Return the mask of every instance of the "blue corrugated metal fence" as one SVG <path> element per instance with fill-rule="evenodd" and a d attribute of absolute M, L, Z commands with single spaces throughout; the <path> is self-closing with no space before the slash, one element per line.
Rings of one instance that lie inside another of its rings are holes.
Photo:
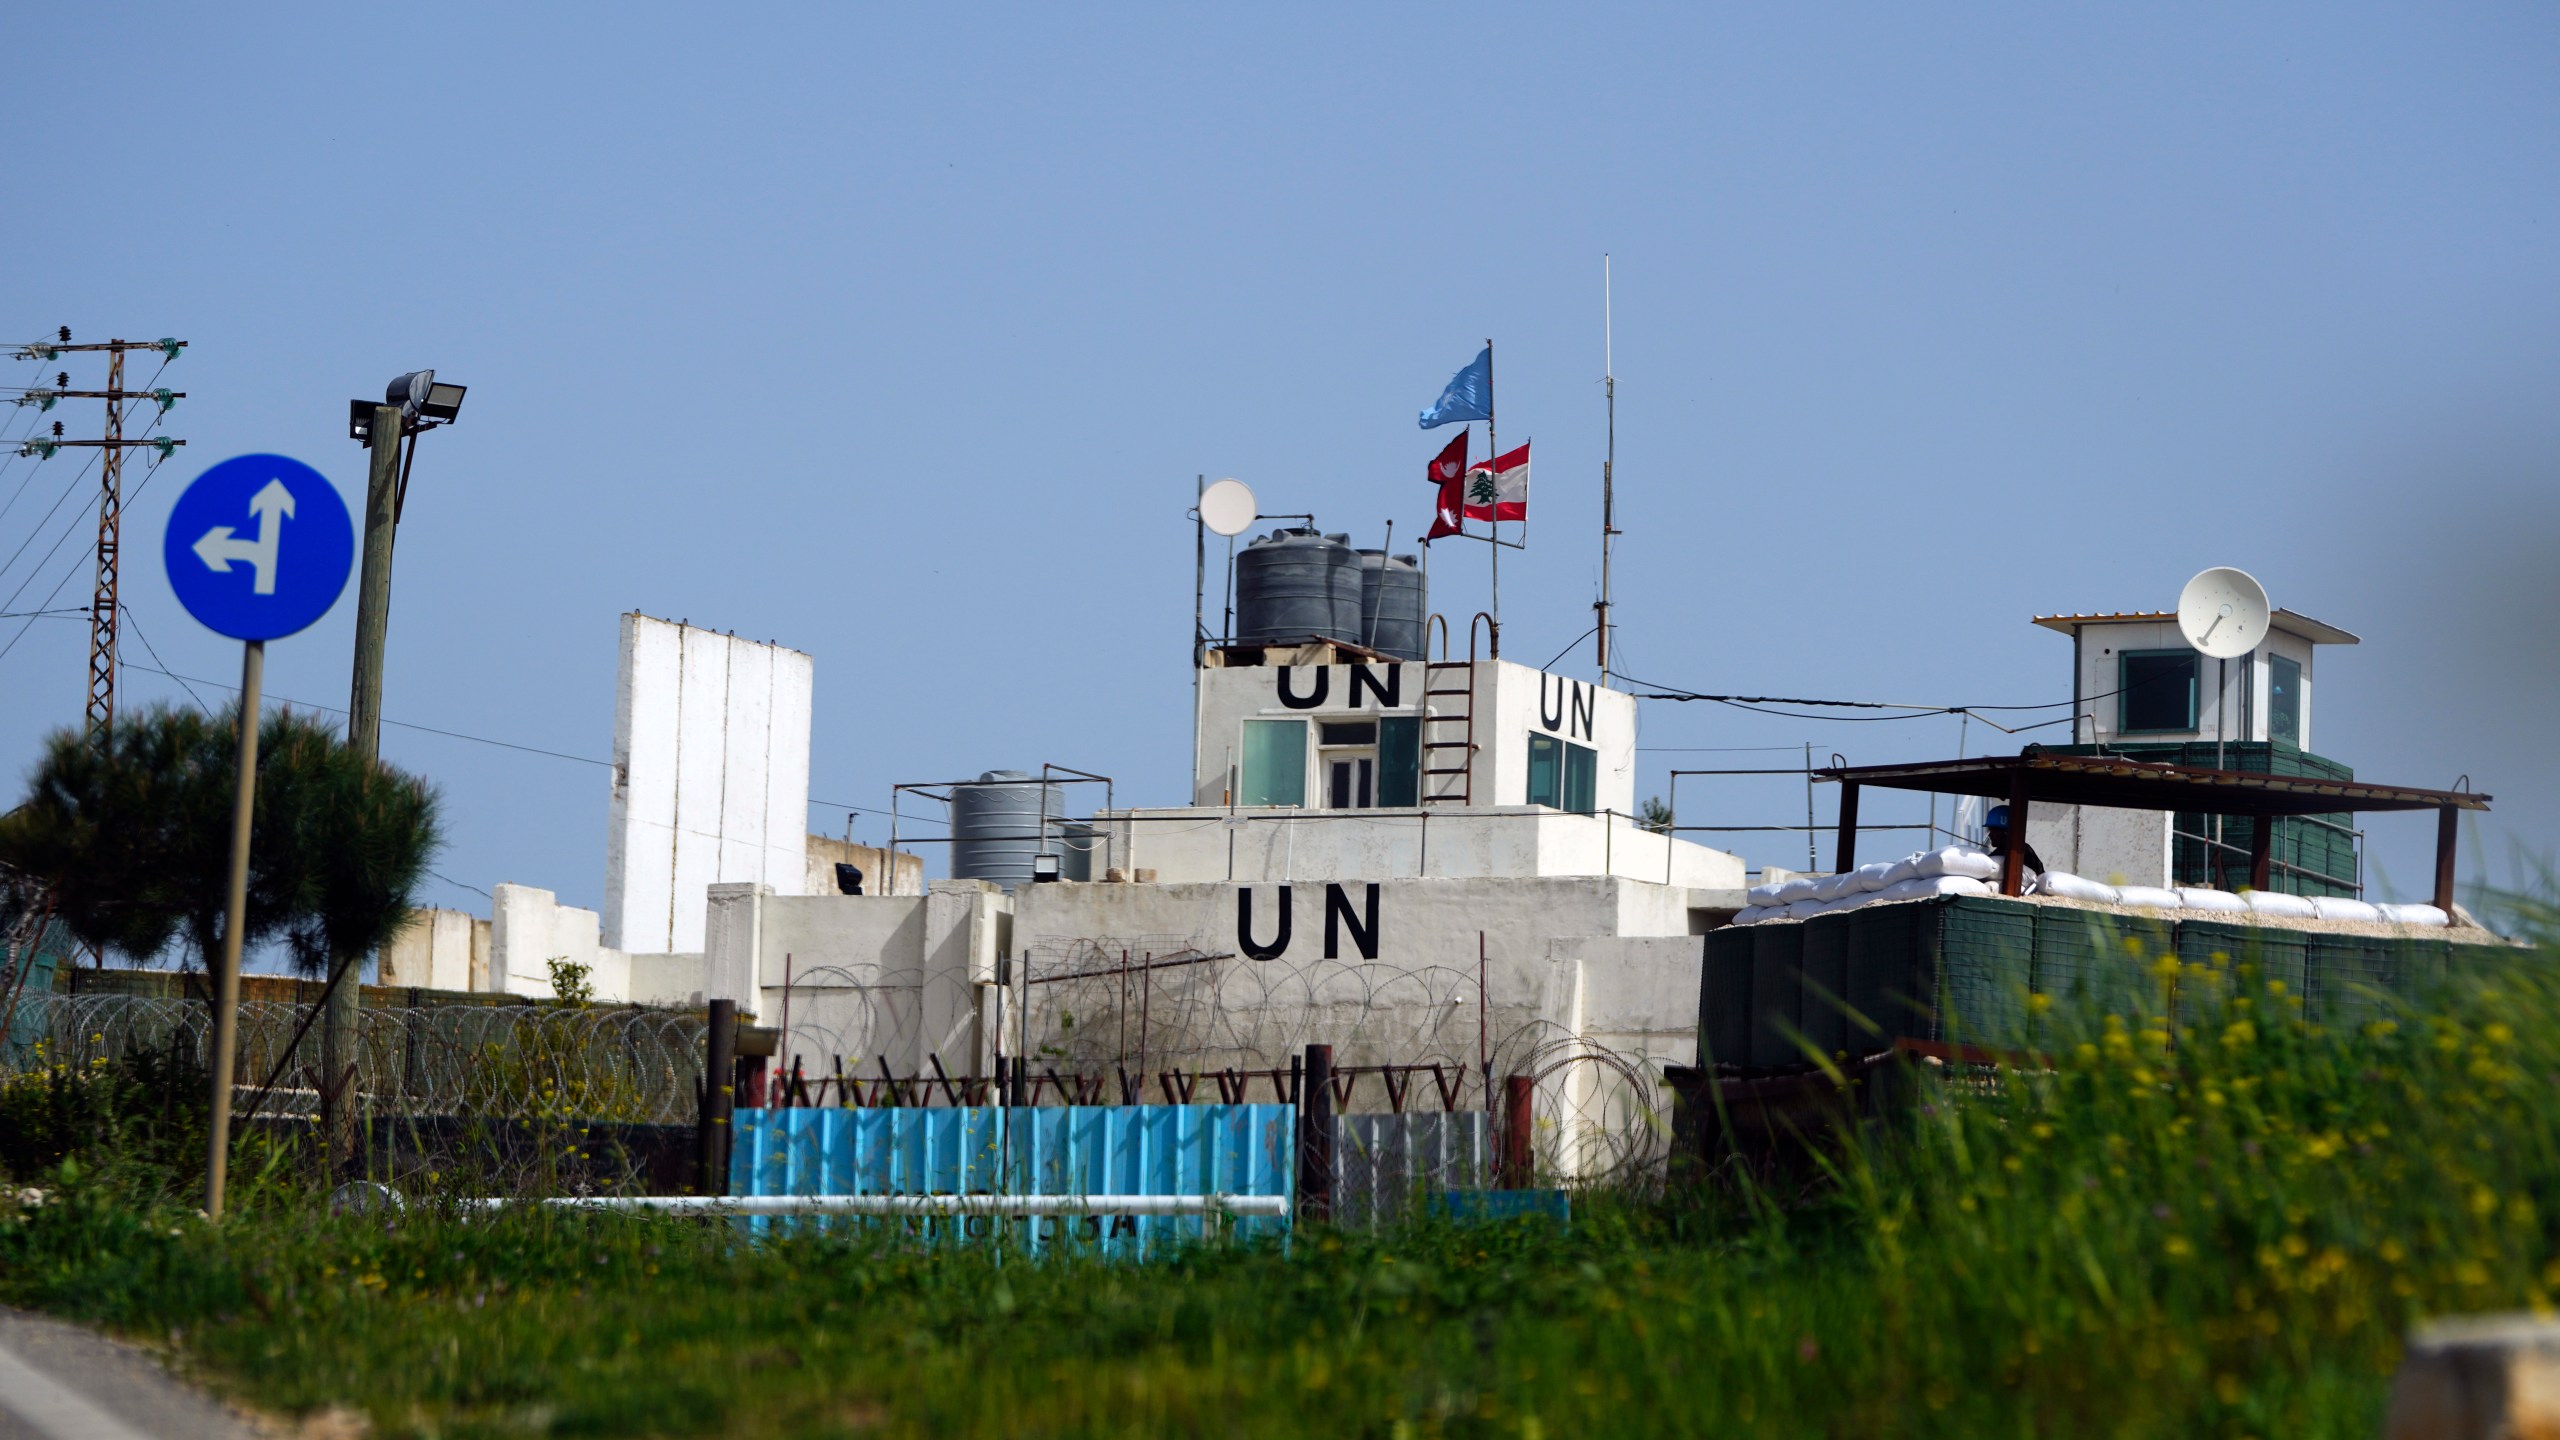
<path fill-rule="evenodd" d="M 732 1115 L 731 1195 L 973 1194 L 1074 1195 L 1294 1195 L 1295 1106 L 1277 1105 L 741 1109 Z M 1113 1216 L 1099 1204 L 1092 1216 L 1027 1220 L 978 1216 L 932 1220 L 762 1219 L 745 1222 L 761 1232 L 770 1226 L 901 1225 L 922 1238 L 958 1242 L 1006 1236 L 1035 1250 L 1052 1245 L 1090 1246 L 1111 1255 L 1136 1255 L 1213 1236 L 1284 1235 L 1287 1219 Z"/>

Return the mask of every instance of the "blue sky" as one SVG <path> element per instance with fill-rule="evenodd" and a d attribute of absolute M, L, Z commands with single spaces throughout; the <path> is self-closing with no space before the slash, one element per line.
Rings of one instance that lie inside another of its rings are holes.
<path fill-rule="evenodd" d="M 2204 565 L 2242 565 L 2287 605 L 2366 636 L 2324 657 L 2315 744 L 2372 779 L 2496 793 L 2477 845 L 2497 876 L 2560 847 L 2554 488 L 2560 364 L 2560 12 L 2545 6 L 763 8 L 458 6 L 363 21 L 341 8 L 40 8 L 14 16 L 0 334 L 188 338 L 169 430 L 191 442 L 128 509 L 128 660 L 229 681 L 239 656 L 180 612 L 152 561 L 176 490 L 224 455 L 282 450 L 361 492 L 344 402 L 420 365 L 471 385 L 463 423 L 427 439 L 401 531 L 387 715 L 599 762 L 610 754 L 617 614 L 631 608 L 795 645 L 817 658 L 814 795 L 879 808 L 891 783 L 1056 761 L 1118 776 L 1123 797 L 1170 802 L 1186 766 L 1191 486 L 1205 471 L 1372 543 L 1428 520 L 1416 410 L 1492 335 L 1505 439 L 1536 438 L 1531 548 L 1504 565 L 1505 655 L 1541 662 L 1591 623 L 1602 433 L 1600 255 L 1615 255 L 1623 667 L 1648 681 L 1714 691 L 1994 705 L 2068 700 L 2068 642 L 2027 625 L 2030 612 L 2163 606 Z M 444 787 L 453 836 L 428 899 L 472 908 L 501 879 L 602 898 L 606 769 L 393 727 L 384 753 Z M 0 556 L 8 612 L 84 599 L 78 458 L 0 469 Z M 1647 706 L 1651 747 L 1813 746 L 1863 764 L 1952 753 L 1958 721 L 1823 725 L 1707 706 Z M 44 730 L 79 718 L 85 631 L 70 619 L 0 620 L 1 769 L 24 771 Z M 270 653 L 272 695 L 345 704 L 352 604 Z M 1800 782 L 1683 782 L 1684 822 L 1800 820 Z M 2369 855 L 2389 890 L 2424 889 L 2432 823 L 2378 816 Z M 1485 603 L 1481 546 L 1435 563 L 1435 607 L 1463 616 Z M 1756 836 L 1749 859 L 1802 863 L 1800 841 Z M 136 668 L 125 703 L 185 693 Z"/>

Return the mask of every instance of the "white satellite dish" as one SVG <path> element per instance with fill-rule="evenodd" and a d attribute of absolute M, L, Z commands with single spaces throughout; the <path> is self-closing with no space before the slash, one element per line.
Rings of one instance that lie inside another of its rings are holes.
<path fill-rule="evenodd" d="M 1223 478 L 1206 487 L 1200 494 L 1197 506 L 1200 517 L 1210 531 L 1228 537 L 1235 536 L 1250 528 L 1258 518 L 1257 500 L 1248 485 L 1237 479 Z"/>
<path fill-rule="evenodd" d="M 2253 652 L 2264 640 L 2273 614 L 2264 585 L 2243 570 L 2217 566 L 2195 575 L 2182 590 L 2177 611 L 2180 628 L 2190 645 L 2206 656 L 2221 659 L 2235 658 Z"/>

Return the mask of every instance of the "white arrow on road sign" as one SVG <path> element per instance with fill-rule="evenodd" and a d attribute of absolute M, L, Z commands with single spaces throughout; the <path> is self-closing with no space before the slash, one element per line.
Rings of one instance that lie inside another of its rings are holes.
<path fill-rule="evenodd" d="M 246 560 L 254 569 L 253 593 L 266 596 L 275 593 L 275 577 L 282 519 L 294 515 L 295 503 L 289 489 L 279 480 L 271 480 L 249 501 L 249 509 L 260 521 L 256 540 L 236 540 L 231 526 L 214 526 L 191 547 L 211 571 L 229 572 L 233 560 Z"/>

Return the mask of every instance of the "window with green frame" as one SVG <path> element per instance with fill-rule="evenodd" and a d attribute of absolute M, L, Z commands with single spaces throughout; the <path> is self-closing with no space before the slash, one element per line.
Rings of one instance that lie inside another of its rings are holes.
<path fill-rule="evenodd" d="M 1383 807 L 1407 807 L 1419 804 L 1421 716 L 1416 715 L 1382 716 L 1378 723 L 1378 804 Z"/>
<path fill-rule="evenodd" d="M 2147 733 L 2195 732 L 2198 724 L 2200 657 L 2194 650 L 2121 651 L 2119 674 L 2119 733 Z"/>
<path fill-rule="evenodd" d="M 1244 806 L 1301 806 L 1305 804 L 1307 725 L 1302 719 L 1245 720 L 1237 802 Z"/>
<path fill-rule="evenodd" d="M 1529 739 L 1528 802 L 1575 813 L 1590 814 L 1596 809 L 1596 749 L 1572 744 L 1551 735 L 1533 733 Z"/>
<path fill-rule="evenodd" d="M 2301 668 L 2298 662 L 2281 656 L 2271 656 L 2269 660 L 2269 739 L 2299 746 L 2301 742 Z"/>

